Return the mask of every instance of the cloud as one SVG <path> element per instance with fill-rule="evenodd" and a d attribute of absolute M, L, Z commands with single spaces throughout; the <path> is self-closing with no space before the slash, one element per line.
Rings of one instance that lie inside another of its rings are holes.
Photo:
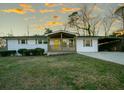
<path fill-rule="evenodd" d="M 48 7 L 53 7 L 57 6 L 57 4 L 51 3 L 45 3 L 44 5 Z"/>
<path fill-rule="evenodd" d="M 33 27 L 38 30 L 42 30 L 48 27 L 51 27 L 63 25 L 63 22 L 53 21 L 50 21 L 46 22 L 46 23 L 41 25 L 33 24 L 32 23 L 32 27 Z"/>
<path fill-rule="evenodd" d="M 43 9 L 45 10 L 40 10 L 40 13 L 46 13 L 55 12 L 55 10 Z"/>
<path fill-rule="evenodd" d="M 32 8 L 32 6 L 28 4 L 19 4 L 19 6 L 23 7 L 21 8 L 27 8 L 25 9 L 29 8 L 27 9 Z"/>
<path fill-rule="evenodd" d="M 51 17 L 56 20 L 60 19 L 60 17 L 55 15 Z"/>
<path fill-rule="evenodd" d="M 32 19 L 36 19 L 36 17 L 34 16 L 30 16 L 32 17 L 28 17 L 24 18 L 25 21 L 32 20 Z"/>
<path fill-rule="evenodd" d="M 39 30 L 43 30 L 45 27 L 43 25 L 39 25 L 35 23 L 33 23 L 32 25 L 31 23 L 31 28 L 32 26 L 35 30 L 35 31 Z"/>
<path fill-rule="evenodd" d="M 36 11 L 33 9 L 24 9 L 24 11 L 30 12 L 34 13 Z"/>
<path fill-rule="evenodd" d="M 63 13 L 70 12 L 79 11 L 81 9 L 79 8 L 62 8 L 59 12 Z"/>
<path fill-rule="evenodd" d="M 39 30 L 43 30 L 44 28 L 41 24 L 40 26 L 36 26 L 36 29 Z"/>
<path fill-rule="evenodd" d="M 21 14 L 25 14 L 27 12 L 35 12 L 34 8 L 33 10 L 32 7 L 32 6 L 28 4 L 20 4 L 18 5 L 22 8 L 14 8 L 10 9 L 0 10 L 0 12 L 13 13 Z"/>
<path fill-rule="evenodd" d="M 19 4 L 19 6 L 23 8 L 24 11 L 29 12 L 35 12 L 35 11 L 32 7 L 31 5 L 27 4 Z"/>
<path fill-rule="evenodd" d="M 23 9 L 15 8 L 14 8 L 12 9 L 0 10 L 1 12 L 14 13 L 21 14 L 25 14 L 25 11 Z"/>
<path fill-rule="evenodd" d="M 60 3 L 56 3 L 58 4 L 52 3 L 45 3 L 44 5 L 47 7 L 51 7 L 49 8 L 59 6 L 64 6 L 66 4 Z"/>
<path fill-rule="evenodd" d="M 40 10 L 40 13 L 49 13 L 56 12 L 63 13 L 70 12 L 79 11 L 81 9 L 79 8 L 61 8 L 60 10 L 56 10 L 48 9 L 44 9 Z"/>
<path fill-rule="evenodd" d="M 50 27 L 63 25 L 63 22 L 51 21 L 47 22 L 44 26 L 46 27 L 49 26 Z"/>

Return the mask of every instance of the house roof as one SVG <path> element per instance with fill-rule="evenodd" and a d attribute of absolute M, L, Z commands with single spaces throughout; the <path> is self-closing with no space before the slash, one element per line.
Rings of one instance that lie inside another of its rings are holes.
<path fill-rule="evenodd" d="M 100 38 L 123 38 L 121 37 L 109 36 L 76 36 L 79 37 L 87 37 Z"/>
<path fill-rule="evenodd" d="M 121 38 L 123 37 L 118 37 L 106 36 L 76 36 L 77 35 L 75 33 L 64 30 L 58 30 L 56 31 L 55 31 L 51 33 L 49 33 L 45 35 L 41 35 L 27 36 L 8 36 L 0 37 L 0 38 L 7 39 L 16 39 L 17 38 L 22 39 L 22 38 L 26 39 L 39 38 L 46 38 L 47 36 L 56 37 L 58 35 L 60 37 L 61 37 L 60 33 L 63 33 L 63 38 L 64 36 L 67 37 L 74 37 L 75 35 L 77 38 L 95 38 L 100 39 L 109 38 L 113 39 L 111 38 L 115 39 L 113 38 Z"/>
<path fill-rule="evenodd" d="M 83 38 L 99 38 L 104 36 L 78 36 L 76 37 Z"/>
<path fill-rule="evenodd" d="M 121 30 L 118 30 L 112 33 L 115 34 L 117 36 L 123 36 L 124 34 L 124 30 L 123 29 L 119 29 Z"/>
<path fill-rule="evenodd" d="M 0 37 L 1 38 L 6 39 L 10 39 L 23 38 L 45 38 L 47 36 L 41 35 L 37 35 L 33 36 L 8 36 Z"/>
<path fill-rule="evenodd" d="M 41 36 L 6 36 L 0 37 L 1 38 L 6 39 L 10 39 L 23 38 L 44 38 L 48 37 L 43 35 Z M 109 38 L 113 39 L 118 38 L 118 39 L 121 38 L 120 39 L 124 37 L 117 37 L 105 36 L 75 36 L 78 38 L 96 38 L 100 39 Z"/>
<path fill-rule="evenodd" d="M 75 33 L 64 30 L 59 30 L 55 31 L 51 33 L 46 34 L 45 36 L 47 36 L 59 33 L 64 33 L 72 35 L 73 35 L 77 36 L 76 35 Z"/>

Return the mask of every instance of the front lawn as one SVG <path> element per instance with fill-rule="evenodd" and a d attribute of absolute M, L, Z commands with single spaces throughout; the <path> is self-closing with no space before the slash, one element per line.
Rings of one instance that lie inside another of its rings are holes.
<path fill-rule="evenodd" d="M 33 56 L 27 57 L 0 57 L 0 89 L 124 89 L 124 65 L 121 65 L 109 62 L 96 59 L 76 54 L 71 54 L 71 55 L 51 56 L 43 56 L 31 57 Z"/>

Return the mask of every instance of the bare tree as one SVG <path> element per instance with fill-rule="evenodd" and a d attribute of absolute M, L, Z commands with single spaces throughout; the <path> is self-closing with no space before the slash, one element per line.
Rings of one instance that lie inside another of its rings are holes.
<path fill-rule="evenodd" d="M 6 45 L 6 40 L 5 40 L 1 38 L 0 39 L 0 48 L 4 48 Z"/>
<path fill-rule="evenodd" d="M 78 12 L 74 12 L 68 16 L 69 18 L 68 24 L 67 22 L 68 27 L 75 29 L 77 32 L 77 34 L 81 34 L 79 32 L 79 27 L 77 26 L 79 17 L 78 14 Z"/>
<path fill-rule="evenodd" d="M 83 35 L 93 36 L 96 35 L 96 28 L 98 24 L 99 24 L 101 19 L 97 16 L 93 16 L 92 14 L 94 7 L 96 4 L 94 4 L 91 8 L 90 10 L 85 4 L 83 7 L 80 11 L 76 12 L 74 12 L 70 15 L 68 16 L 69 18 L 68 25 L 69 23 L 70 27 L 75 28 L 80 35 L 79 31 L 82 31 L 83 33 Z"/>
<path fill-rule="evenodd" d="M 114 13 L 117 17 L 117 18 L 122 20 L 123 24 L 123 30 L 124 28 L 124 6 L 120 6 L 120 7 L 116 9 Z"/>
<path fill-rule="evenodd" d="M 99 32 L 101 27 L 101 19 L 98 17 L 94 18 L 91 22 L 91 26 L 92 24 L 91 29 L 91 34 L 94 36 L 98 35 Z"/>
<path fill-rule="evenodd" d="M 43 34 L 47 34 L 52 33 L 52 30 L 49 28 L 45 28 L 45 33 Z"/>
<path fill-rule="evenodd" d="M 113 15 L 112 10 L 109 10 L 109 14 L 107 16 L 106 14 L 102 21 L 103 26 L 104 30 L 104 35 L 107 36 L 108 36 L 112 26 L 115 21 L 114 14 Z"/>

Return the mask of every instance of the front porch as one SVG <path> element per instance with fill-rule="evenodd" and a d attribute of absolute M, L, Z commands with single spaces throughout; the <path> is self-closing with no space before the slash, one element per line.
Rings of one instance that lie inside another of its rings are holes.
<path fill-rule="evenodd" d="M 57 33 L 52 33 L 48 34 L 48 54 L 47 52 L 48 55 L 51 54 L 49 55 L 54 54 L 56 55 L 57 54 L 61 54 L 74 53 L 76 50 L 76 36 L 73 34 L 68 33 L 64 32 L 55 32 Z"/>

